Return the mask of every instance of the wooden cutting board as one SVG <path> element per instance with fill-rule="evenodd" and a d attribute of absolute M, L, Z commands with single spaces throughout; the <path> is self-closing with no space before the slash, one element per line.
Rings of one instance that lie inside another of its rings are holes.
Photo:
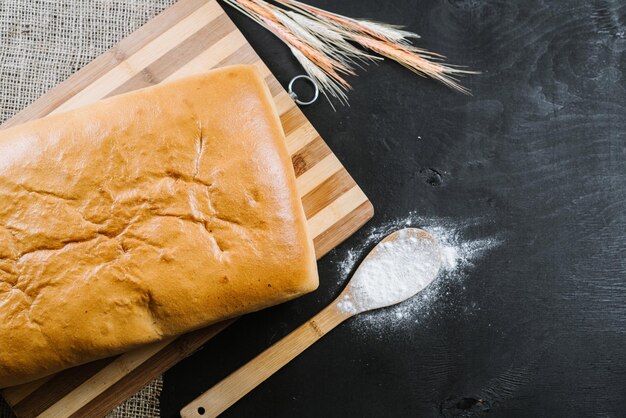
<path fill-rule="evenodd" d="M 298 190 L 302 199 L 318 258 L 325 254 L 352 234 L 374 215 L 372 205 L 326 144 L 215 0 L 181 0 L 62 83 L 3 125 L 8 127 L 49 114 L 68 110 L 90 103 L 102 98 L 230 64 L 245 63 L 257 66 L 265 77 L 276 102 L 284 129 L 296 174 Z M 233 321 L 228 321 L 189 334 L 144 347 L 138 350 L 71 369 L 36 382 L 3 390 L 2 395 L 18 417 L 93 417 L 105 414 L 153 379 L 196 350 Z"/>

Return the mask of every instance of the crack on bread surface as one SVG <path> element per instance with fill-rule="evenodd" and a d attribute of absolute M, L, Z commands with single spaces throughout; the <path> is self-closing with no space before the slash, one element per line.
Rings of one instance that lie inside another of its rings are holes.
<path fill-rule="evenodd" d="M 193 178 L 195 180 L 199 174 L 201 161 L 204 149 L 204 141 L 202 125 L 201 120 L 198 123 L 198 131 L 199 129 L 198 137 L 197 156 L 195 162 Z"/>

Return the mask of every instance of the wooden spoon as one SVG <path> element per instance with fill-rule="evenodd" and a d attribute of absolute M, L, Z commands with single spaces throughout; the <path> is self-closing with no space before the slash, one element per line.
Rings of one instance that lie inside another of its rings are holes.
<path fill-rule="evenodd" d="M 379 242 L 363 261 L 344 290 L 332 303 L 311 319 L 193 401 L 180 411 L 183 418 L 198 417 L 214 417 L 220 414 L 339 324 L 356 314 L 397 304 L 413 296 L 423 289 L 435 279 L 441 266 L 441 255 L 439 246 L 435 239 L 426 231 L 415 228 L 406 228 L 394 232 Z"/>

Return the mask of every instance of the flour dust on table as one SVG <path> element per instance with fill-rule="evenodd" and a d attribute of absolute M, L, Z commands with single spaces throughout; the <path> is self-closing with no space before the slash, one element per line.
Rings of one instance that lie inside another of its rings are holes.
<path fill-rule="evenodd" d="M 423 218 L 412 212 L 405 217 L 371 228 L 364 242 L 357 247 L 350 249 L 343 260 L 337 264 L 341 284 L 347 282 L 358 263 L 376 243 L 395 230 L 406 227 L 418 227 L 427 231 L 439 242 L 441 249 L 441 269 L 437 278 L 421 292 L 406 301 L 394 306 L 360 314 L 351 322 L 351 326 L 359 332 L 381 334 L 393 329 L 405 328 L 432 313 L 433 301 L 445 293 L 449 292 L 449 284 L 462 284 L 467 273 L 486 252 L 502 243 L 501 237 L 488 237 L 470 240 L 465 238 L 468 229 L 482 223 L 482 220 L 457 220 L 445 218 Z M 387 263 L 378 267 L 374 264 L 373 269 L 384 268 L 388 277 L 402 277 L 407 264 L 407 253 L 389 258 L 398 260 L 403 259 L 403 263 Z M 369 297 L 387 299 L 390 292 L 395 292 L 394 288 L 387 286 L 379 286 L 377 293 L 370 292 Z M 341 305 L 346 310 L 351 306 Z"/>

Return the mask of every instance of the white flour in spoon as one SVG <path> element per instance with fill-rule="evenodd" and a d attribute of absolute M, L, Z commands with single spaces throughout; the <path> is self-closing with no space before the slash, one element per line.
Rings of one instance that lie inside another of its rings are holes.
<path fill-rule="evenodd" d="M 345 312 L 352 313 L 389 306 L 405 300 L 425 288 L 436 277 L 441 265 L 441 256 L 439 244 L 431 238 L 421 236 L 420 231 L 416 230 L 403 229 L 394 234 L 394 239 L 378 244 L 373 252 L 367 255 L 367 260 L 361 264 L 350 280 L 351 292 L 338 303 L 338 307 Z"/>
<path fill-rule="evenodd" d="M 396 220 L 372 229 L 364 243 L 348 251 L 344 260 L 337 264 L 342 284 L 347 282 L 357 265 L 367 254 L 376 243 L 395 230 L 406 227 L 419 227 L 429 232 L 440 244 L 442 263 L 438 277 L 417 295 L 397 305 L 360 314 L 352 322 L 353 326 L 364 332 L 372 331 L 380 333 L 391 328 L 405 327 L 429 315 L 432 302 L 447 292 L 451 284 L 462 285 L 462 280 L 467 272 L 484 253 L 498 245 L 502 239 L 492 237 L 475 240 L 464 239 L 467 230 L 482 223 L 480 220 L 460 222 L 449 219 L 423 218 L 411 213 L 405 218 Z M 385 276 L 401 277 L 407 266 L 402 262 L 388 263 L 390 259 L 400 259 L 411 254 L 399 255 L 395 256 L 387 257 L 384 264 L 372 263 L 371 269 L 380 269 L 386 272 Z M 399 290 L 390 286 L 382 286 L 378 280 L 372 280 L 368 297 L 377 298 L 381 306 Z M 349 311 L 356 308 L 350 300 L 340 301 L 339 308 Z M 463 310 L 474 308 L 470 302 Z M 381 277 L 373 274 L 368 277 Z M 462 291 L 464 288 L 455 290 Z"/>

